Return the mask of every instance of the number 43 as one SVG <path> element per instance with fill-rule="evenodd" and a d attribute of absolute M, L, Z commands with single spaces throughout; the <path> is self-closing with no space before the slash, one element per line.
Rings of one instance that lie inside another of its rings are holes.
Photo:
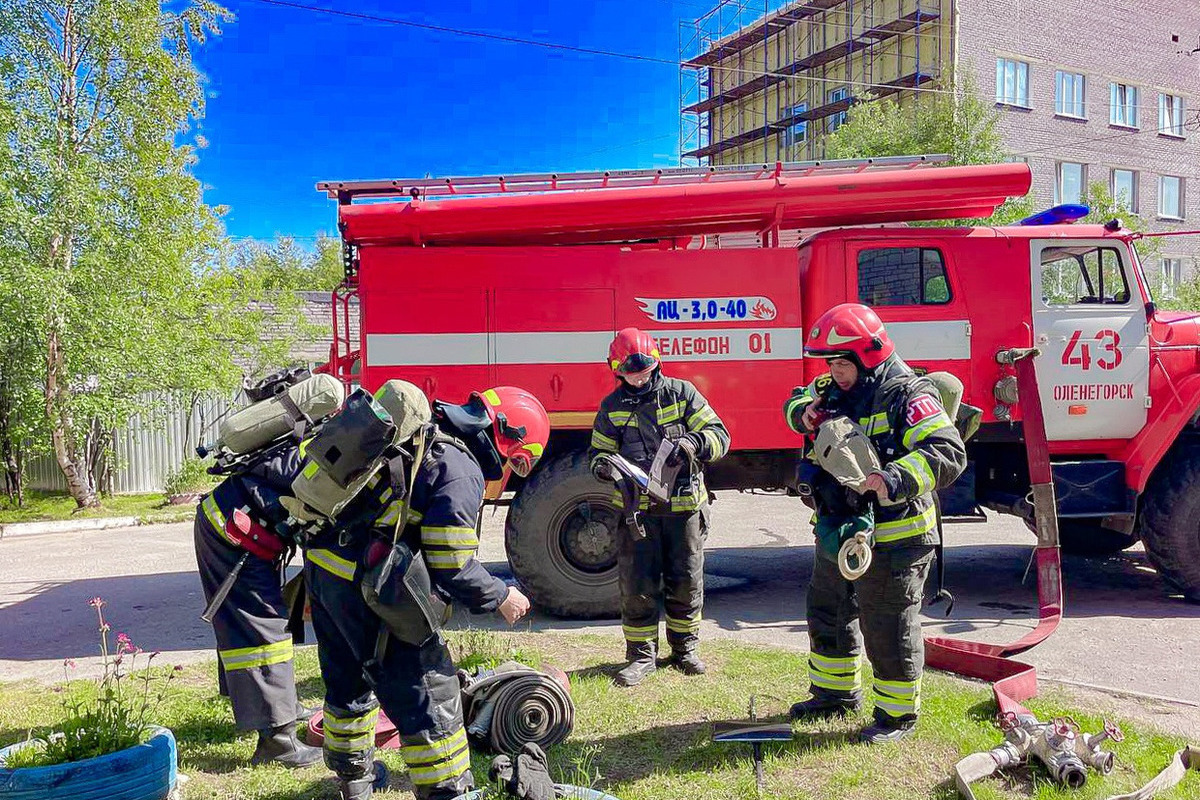
<path fill-rule="evenodd" d="M 1100 346 L 1100 353 L 1095 360 L 1096 366 L 1104 370 L 1114 370 L 1120 365 L 1122 358 L 1120 347 L 1120 336 L 1116 331 L 1108 329 L 1098 331 L 1092 339 Z M 1091 343 L 1087 341 L 1079 342 L 1084 332 L 1075 330 L 1062 354 L 1061 364 L 1069 366 L 1079 365 L 1083 370 L 1089 370 L 1092 364 Z"/>

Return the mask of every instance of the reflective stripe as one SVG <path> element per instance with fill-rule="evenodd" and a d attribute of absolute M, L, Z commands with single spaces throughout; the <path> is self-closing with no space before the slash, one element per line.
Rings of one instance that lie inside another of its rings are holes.
<path fill-rule="evenodd" d="M 482 397 L 492 406 L 497 406 L 501 405 L 501 400 L 497 392 L 491 389 L 482 392 Z"/>
<path fill-rule="evenodd" d="M 412 783 L 416 786 L 426 786 L 436 784 L 463 774 L 470 768 L 470 754 L 465 731 L 462 727 L 446 738 L 430 743 L 404 744 L 401 749 L 401 755 L 408 767 Z"/>
<path fill-rule="evenodd" d="M 290 661 L 293 656 L 293 640 L 289 638 L 282 641 L 261 646 L 218 651 L 219 657 L 223 666 L 226 671 L 255 668 Z"/>
<path fill-rule="evenodd" d="M 936 529 L 936 512 L 932 505 L 919 515 L 888 522 L 877 523 L 875 530 L 875 535 L 877 542 L 890 542 L 922 535 Z"/>
<path fill-rule="evenodd" d="M 809 652 L 809 661 L 823 669 L 833 672 L 849 672 L 858 670 L 861 664 L 861 656 L 837 657 L 830 657 Z"/>
<path fill-rule="evenodd" d="M 705 406 L 693 414 L 687 421 L 687 427 L 693 431 L 699 431 L 711 423 L 719 421 L 718 416 L 711 406 Z"/>
<path fill-rule="evenodd" d="M 650 626 L 644 626 L 640 627 L 624 625 L 622 626 L 625 639 L 634 642 L 647 642 L 657 640 L 659 630 L 657 624 Z"/>
<path fill-rule="evenodd" d="M 327 549 L 309 549 L 306 554 L 307 559 L 315 565 L 340 578 L 351 582 L 354 578 L 356 565 L 351 561 L 340 556 Z"/>
<path fill-rule="evenodd" d="M 916 494 L 921 495 L 932 491 L 935 485 L 935 478 L 927 459 L 923 453 L 915 451 L 909 453 L 893 462 L 897 467 L 908 474 L 913 479 L 917 486 Z"/>
<path fill-rule="evenodd" d="M 711 457 L 714 460 L 725 454 L 724 447 L 719 435 L 715 430 L 707 429 L 701 432 L 701 434 L 709 446 Z"/>
<path fill-rule="evenodd" d="M 791 430 L 798 433 L 805 432 L 799 427 L 800 421 L 799 417 L 803 407 L 813 403 L 813 398 L 807 394 L 802 394 L 791 398 L 785 403 L 784 412 L 786 422 Z"/>
<path fill-rule="evenodd" d="M 458 549 L 476 549 L 479 543 L 475 528 L 471 527 L 443 527 L 421 526 L 421 538 L 423 543 L 434 545 L 443 545 Z"/>
<path fill-rule="evenodd" d="M 657 420 L 659 424 L 668 424 L 682 419 L 686 406 L 683 400 L 672 405 L 657 410 Z"/>
<path fill-rule="evenodd" d="M 902 443 L 905 447 L 910 449 L 937 431 L 952 426 L 945 412 L 940 411 L 934 415 L 920 422 L 906 431 L 902 438 Z"/>
<path fill-rule="evenodd" d="M 384 514 L 376 519 L 374 526 L 378 527 L 395 526 L 399 519 L 402 512 L 405 507 L 405 503 L 402 499 L 390 504 Z M 415 524 L 420 522 L 423 517 L 422 513 L 414 509 L 409 511 L 407 524 Z"/>
<path fill-rule="evenodd" d="M 310 461 L 302 468 L 302 475 L 307 479 L 313 478 L 319 470 L 320 468 L 318 463 L 314 461 Z"/>
<path fill-rule="evenodd" d="M 894 717 L 899 717 L 918 713 L 920 708 L 920 690 L 921 678 L 914 681 L 886 681 L 875 679 L 874 684 L 875 698 L 874 707 Z"/>
<path fill-rule="evenodd" d="M 224 515 L 221 511 L 213 495 L 210 494 L 204 498 L 201 504 L 201 509 L 209 523 L 221 537 L 223 539 L 231 544 L 238 545 L 226 532 L 226 519 Z"/>
<path fill-rule="evenodd" d="M 701 618 L 698 614 L 695 619 L 675 619 L 668 615 L 666 618 L 666 626 L 667 630 L 677 633 L 688 634 L 698 632 L 701 622 Z"/>
<path fill-rule="evenodd" d="M 813 653 L 809 653 L 808 670 L 810 681 L 813 685 L 833 691 L 856 692 L 861 689 L 860 664 L 862 659 L 858 656 L 844 657 L 828 657 Z"/>
<path fill-rule="evenodd" d="M 886 412 L 882 412 L 869 417 L 860 419 L 859 424 L 864 430 L 867 436 L 874 436 L 887 433 L 891 430 L 887 414 Z"/>
<path fill-rule="evenodd" d="M 624 509 L 624 501 L 620 492 L 614 490 L 610 497 L 610 501 L 614 504 L 617 509 Z M 647 494 L 642 494 L 639 504 L 639 509 L 646 510 L 649 508 L 649 498 Z"/>
<path fill-rule="evenodd" d="M 672 497 L 670 507 L 672 512 L 687 512 L 697 510 L 701 505 L 701 501 L 697 496 L 688 495 L 686 496 L 680 496 Z"/>
<path fill-rule="evenodd" d="M 371 749 L 374 744 L 376 722 L 379 714 L 378 706 L 359 716 L 339 717 L 332 713 L 330 707 L 326 704 L 322 724 L 326 747 L 332 751 L 348 753 L 364 752 Z"/>
<path fill-rule="evenodd" d="M 609 412 L 609 419 L 615 426 L 620 427 L 626 425 L 630 425 L 637 428 L 637 419 L 632 412 L 613 411 L 615 412 Z"/>
<path fill-rule="evenodd" d="M 424 549 L 423 554 L 428 566 L 433 569 L 460 569 L 474 556 L 474 550 L 429 551 Z"/>
<path fill-rule="evenodd" d="M 618 444 L 616 440 L 601 433 L 594 428 L 592 432 L 591 444 L 593 448 L 604 451 L 615 452 L 618 450 Z"/>

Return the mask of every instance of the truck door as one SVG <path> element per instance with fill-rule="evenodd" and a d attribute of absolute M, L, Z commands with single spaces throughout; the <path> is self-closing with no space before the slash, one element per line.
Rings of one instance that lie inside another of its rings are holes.
<path fill-rule="evenodd" d="M 1035 240 L 1031 243 L 1034 340 L 1043 353 L 1036 363 L 1048 438 L 1052 440 L 1124 439 L 1135 436 L 1145 424 L 1147 415 L 1149 362 L 1148 337 L 1144 307 L 1126 244 L 1117 241 Z"/>

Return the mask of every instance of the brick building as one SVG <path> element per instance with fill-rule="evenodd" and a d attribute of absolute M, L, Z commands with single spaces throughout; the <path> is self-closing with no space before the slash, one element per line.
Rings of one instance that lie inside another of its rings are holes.
<path fill-rule="evenodd" d="M 704 17 L 681 26 L 682 154 L 685 160 L 715 164 L 817 159 L 823 156 L 822 137 L 840 125 L 850 104 L 867 93 L 905 100 L 965 70 L 973 75 L 979 91 L 1001 111 L 1001 128 L 1008 151 L 1030 164 L 1034 177 L 1032 196 L 1037 207 L 1078 200 L 1087 185 L 1100 181 L 1157 230 L 1200 229 L 1200 12 L 1196 3 L 1165 0 L 1097 0 L 1093 2 L 1034 0 L 804 0 L 784 4 L 771 0 L 721 0 Z M 1165 238 L 1159 263 L 1144 265 L 1161 292 L 1196 271 L 1200 255 L 1200 237 Z"/>

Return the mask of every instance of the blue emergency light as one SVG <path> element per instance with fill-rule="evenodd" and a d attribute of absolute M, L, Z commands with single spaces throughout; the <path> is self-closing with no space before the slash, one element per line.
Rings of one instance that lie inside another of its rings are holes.
<path fill-rule="evenodd" d="M 1087 205 L 1077 204 L 1060 204 L 1030 216 L 1020 221 L 1019 225 L 1043 225 L 1068 224 L 1087 215 L 1091 211 Z"/>

